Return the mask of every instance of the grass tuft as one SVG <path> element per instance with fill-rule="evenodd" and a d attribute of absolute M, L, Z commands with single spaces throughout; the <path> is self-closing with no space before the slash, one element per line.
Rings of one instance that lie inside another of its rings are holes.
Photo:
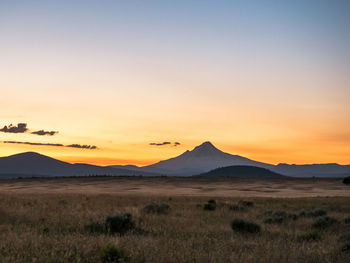
<path fill-rule="evenodd" d="M 101 254 L 101 262 L 104 263 L 126 263 L 130 262 L 130 258 L 125 250 L 118 248 L 114 245 L 113 244 L 109 244 L 103 248 Z"/>
<path fill-rule="evenodd" d="M 143 209 L 143 211 L 147 213 L 160 214 L 167 214 L 169 212 L 170 206 L 167 204 L 164 203 L 160 204 L 153 203 L 146 205 Z"/>

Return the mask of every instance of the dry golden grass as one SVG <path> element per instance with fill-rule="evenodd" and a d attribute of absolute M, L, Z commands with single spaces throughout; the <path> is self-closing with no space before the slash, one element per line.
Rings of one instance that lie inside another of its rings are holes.
<path fill-rule="evenodd" d="M 186 179 L 173 178 L 146 179 L 110 178 L 83 178 L 73 179 L 8 180 L 0 183 L 0 262 L 100 262 L 100 255 L 102 248 L 111 243 L 126 250 L 131 257 L 132 262 L 274 262 L 282 263 L 287 262 L 350 262 L 350 253 L 340 251 L 343 244 L 338 238 L 345 233 L 350 233 L 350 227 L 343 222 L 344 217 L 350 216 L 350 197 L 268 198 L 265 192 L 254 192 L 254 198 L 245 196 L 252 191 L 242 191 L 243 195 L 228 191 L 220 192 L 225 182 L 231 187 L 259 188 L 265 189 L 270 179 L 263 181 L 261 186 L 252 180 L 214 179 L 206 185 L 206 179 L 188 180 L 191 191 L 185 189 Z M 321 240 L 298 242 L 298 235 L 309 232 L 314 219 L 302 217 L 296 220 L 287 220 L 281 224 L 264 224 L 265 212 L 269 210 L 282 210 L 288 213 L 299 213 L 302 209 L 324 208 L 330 215 L 340 221 L 328 229 L 320 230 Z M 129 233 L 123 236 L 91 233 L 84 228 L 91 218 L 102 221 L 108 216 L 120 212 L 131 212 L 136 220 L 137 226 L 143 229 L 145 233 Z M 290 190 L 283 192 L 286 189 L 296 189 L 296 196 L 302 196 L 306 188 L 325 189 L 323 195 L 330 195 L 344 191 L 350 191 L 341 185 L 341 180 L 319 180 L 320 184 L 311 180 L 286 180 L 286 187 L 279 190 L 290 197 Z M 229 223 L 235 217 L 244 218 L 257 222 L 262 226 L 262 232 L 258 234 L 241 234 L 233 232 Z M 164 215 L 148 214 L 143 213 L 141 208 L 152 202 L 170 204 L 170 212 Z M 230 211 L 228 205 L 237 203 L 241 200 L 254 201 L 254 206 L 241 211 Z M 218 208 L 214 211 L 205 211 L 197 204 L 203 204 L 210 198 L 216 199 Z M 206 187 L 216 190 L 203 192 L 194 187 Z M 132 190 L 136 185 L 148 185 L 142 190 Z M 187 195 L 175 194 L 176 186 Z M 272 181 L 271 185 L 283 185 L 282 181 Z M 163 184 L 167 190 L 173 187 L 173 191 L 161 190 Z M 258 193 L 263 197 L 256 197 Z"/>
<path fill-rule="evenodd" d="M 202 196 L 213 196 L 230 197 L 234 196 L 251 197 L 306 197 L 329 196 L 350 196 L 349 187 L 342 183 L 342 179 L 336 178 L 337 179 L 287 178 L 280 179 L 276 178 L 263 178 L 259 179 L 255 178 L 220 178 L 166 177 L 87 177 L 85 178 L 60 178 L 5 180 L 0 180 L 0 192 L 33 193 L 70 193 L 97 194 L 101 193 L 105 194 L 134 195 L 141 195 Z"/>

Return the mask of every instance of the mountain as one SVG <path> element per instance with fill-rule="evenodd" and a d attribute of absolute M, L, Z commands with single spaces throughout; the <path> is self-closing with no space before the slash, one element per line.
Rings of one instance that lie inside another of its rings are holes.
<path fill-rule="evenodd" d="M 99 175 L 133 175 L 156 176 L 162 175 L 177 176 L 190 176 L 205 173 L 218 168 L 232 166 L 252 166 L 260 168 L 264 168 L 281 175 L 297 177 L 343 177 L 350 176 L 350 165 L 328 164 L 293 165 L 287 164 L 280 164 L 276 165 L 255 161 L 238 155 L 234 155 L 220 151 L 211 142 L 206 142 L 196 147 L 191 151 L 187 151 L 176 157 L 150 165 L 141 167 L 130 165 L 99 166 L 86 164 L 72 164 L 54 159 L 34 152 L 28 152 L 0 158 L 0 178 L 28 177 L 35 176 L 46 176 L 50 177 L 55 176 L 76 176 Z"/>
<path fill-rule="evenodd" d="M 266 163 L 254 161 L 244 157 L 223 152 L 218 149 L 210 142 L 204 142 L 204 143 L 196 147 L 191 151 L 187 151 L 177 157 L 162 161 L 152 165 L 141 167 L 146 171 L 150 171 L 159 173 L 163 174 L 188 176 L 202 173 L 207 172 L 216 168 L 221 167 L 236 165 L 242 165 L 255 166 L 269 169 L 274 166 Z"/>
<path fill-rule="evenodd" d="M 148 171 L 149 172 L 170 175 L 189 176 L 208 172 L 214 169 L 222 167 L 242 165 L 247 166 L 253 166 L 267 169 L 276 173 L 287 176 L 300 177 L 345 177 L 350 175 L 350 165 L 328 164 L 295 165 L 283 164 L 274 165 L 266 163 L 255 161 L 238 155 L 234 155 L 220 151 L 210 142 L 204 142 L 204 143 L 196 147 L 191 151 L 187 151 L 177 157 L 166 160 L 148 166 L 129 168 L 131 169 Z"/>
<path fill-rule="evenodd" d="M 273 168 L 273 171 L 289 176 L 298 177 L 345 177 L 350 175 L 350 165 L 341 165 L 334 163 L 330 163 L 326 164 L 311 164 L 299 165 L 291 164 L 293 165 L 287 164 L 279 164 Z"/>
<path fill-rule="evenodd" d="M 0 157 L 0 178 L 28 177 L 37 176 L 43 177 L 66 176 L 77 176 L 100 175 L 141 175 L 139 174 L 148 175 L 156 175 L 151 173 L 132 170 L 98 166 L 86 164 L 72 164 L 54 159 L 50 157 L 33 152 L 27 152 L 5 157 Z"/>
<path fill-rule="evenodd" d="M 241 165 L 237 166 L 231 166 L 219 168 L 210 171 L 206 173 L 203 173 L 197 176 L 208 177 L 240 177 L 245 178 L 249 177 L 264 178 L 283 178 L 284 176 L 264 168 L 257 167 L 253 166 L 246 166 Z"/>

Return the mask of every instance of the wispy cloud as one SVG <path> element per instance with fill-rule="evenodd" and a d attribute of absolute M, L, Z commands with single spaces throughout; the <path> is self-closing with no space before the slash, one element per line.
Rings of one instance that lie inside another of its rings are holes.
<path fill-rule="evenodd" d="M 182 143 L 176 142 L 172 143 L 167 141 L 159 143 L 151 142 L 153 143 L 149 143 L 149 145 L 154 146 L 159 146 L 172 145 L 176 147 L 177 146 L 181 144 Z"/>
<path fill-rule="evenodd" d="M 76 144 L 72 144 L 70 145 L 66 145 L 66 147 L 76 148 L 87 149 L 97 149 L 97 146 L 91 145 L 84 145 Z"/>
<path fill-rule="evenodd" d="M 33 134 L 41 136 L 48 135 L 48 136 L 52 136 L 58 133 L 58 131 L 49 131 L 39 130 L 37 131 L 31 132 L 31 134 Z"/>
<path fill-rule="evenodd" d="M 17 126 L 11 124 L 7 126 L 5 125 L 1 130 L 0 128 L 0 132 L 11 133 L 24 133 L 28 131 L 27 124 L 25 123 L 18 123 Z"/>
<path fill-rule="evenodd" d="M 46 146 L 63 147 L 76 148 L 83 149 L 87 149 L 91 150 L 98 149 L 98 147 L 93 145 L 86 145 L 74 144 L 66 145 L 58 143 L 44 143 L 30 142 L 12 141 L 3 141 L 3 143 L 14 144 L 21 144 L 37 146 Z"/>
<path fill-rule="evenodd" d="M 167 142 L 157 143 L 152 142 L 151 144 L 150 142 L 150 145 L 155 146 L 162 146 L 171 144 L 171 142 Z"/>
<path fill-rule="evenodd" d="M 29 142 L 13 141 L 5 141 L 2 143 L 18 144 L 34 145 L 37 146 L 49 146 L 64 147 L 64 145 L 62 144 L 46 143 Z"/>

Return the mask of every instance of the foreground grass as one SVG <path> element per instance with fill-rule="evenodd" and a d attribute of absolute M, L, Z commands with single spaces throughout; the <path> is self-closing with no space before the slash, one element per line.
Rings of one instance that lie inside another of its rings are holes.
<path fill-rule="evenodd" d="M 0 194 L 0 262 L 101 262 L 101 253 L 107 246 L 112 244 L 126 252 L 132 262 L 285 262 L 350 262 L 350 252 L 343 251 L 347 241 L 343 236 L 350 233 L 350 225 L 343 220 L 350 216 L 350 198 L 341 197 L 329 198 L 278 199 L 266 198 L 230 198 L 198 197 L 140 196 L 61 194 L 23 194 L 19 195 L 11 194 Z M 138 228 L 143 231 L 132 231 L 121 236 L 87 231 L 85 226 L 92 220 L 103 222 L 105 218 L 122 212 L 128 212 L 132 214 Z M 266 214 L 287 214 L 298 215 L 302 210 L 310 211 L 315 209 L 324 209 L 330 217 L 337 219 L 337 222 L 323 229 L 312 229 L 315 218 L 302 216 L 292 219 L 286 216 L 280 220 L 266 223 Z M 230 223 L 235 217 L 259 224 L 261 228 L 260 233 L 233 232 Z M 167 213 L 146 213 L 143 207 L 152 203 L 167 204 L 171 207 Z M 202 208 L 209 199 L 216 199 L 216 209 L 208 211 Z M 242 204 L 242 200 L 253 202 L 253 205 L 234 210 L 229 207 L 233 205 Z"/>

